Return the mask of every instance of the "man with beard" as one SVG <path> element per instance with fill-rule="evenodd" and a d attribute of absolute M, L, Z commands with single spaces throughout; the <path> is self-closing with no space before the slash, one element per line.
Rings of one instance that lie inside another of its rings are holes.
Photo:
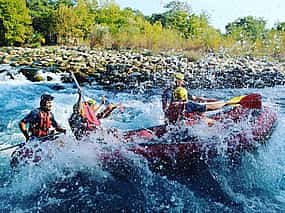
<path fill-rule="evenodd" d="M 54 127 L 57 132 L 61 132 L 65 133 L 66 129 L 62 128 L 57 122 L 54 117 L 53 113 L 51 112 L 52 106 L 52 102 L 54 98 L 54 97 L 48 94 L 43 94 L 41 97 L 40 103 L 40 107 L 31 111 L 28 115 L 27 115 L 19 122 L 19 126 L 21 131 L 24 135 L 27 142 L 31 137 L 34 138 L 48 137 L 51 133 L 50 128 Z M 29 128 L 27 129 L 25 124 L 29 124 Z"/>

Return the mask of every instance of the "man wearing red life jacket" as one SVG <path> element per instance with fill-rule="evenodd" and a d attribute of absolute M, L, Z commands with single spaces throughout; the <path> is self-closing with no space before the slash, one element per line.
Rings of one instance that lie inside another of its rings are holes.
<path fill-rule="evenodd" d="M 221 101 L 211 102 L 202 104 L 189 101 L 188 102 L 188 97 L 187 90 L 182 87 L 178 87 L 174 90 L 173 95 L 174 100 L 170 103 L 170 104 L 165 113 L 165 115 L 167 119 L 170 124 L 174 124 L 179 121 L 184 120 L 186 120 L 188 125 L 192 125 L 197 121 L 201 119 L 203 119 L 208 125 L 212 125 L 214 121 L 212 119 L 205 117 L 202 113 L 207 111 L 209 110 L 213 110 L 218 109 L 226 105 L 228 103 Z"/>
<path fill-rule="evenodd" d="M 47 136 L 50 134 L 50 127 L 54 127 L 56 131 L 65 133 L 66 129 L 60 127 L 56 121 L 52 112 L 51 111 L 52 106 L 52 102 L 54 98 L 53 96 L 47 94 L 43 94 L 41 97 L 40 103 L 40 107 L 36 109 L 33 110 L 19 122 L 19 126 L 21 131 L 24 135 L 26 139 L 26 141 L 28 141 L 30 137 L 34 137 L 38 138 L 42 137 Z M 29 127 L 27 131 L 26 124 L 29 124 Z"/>

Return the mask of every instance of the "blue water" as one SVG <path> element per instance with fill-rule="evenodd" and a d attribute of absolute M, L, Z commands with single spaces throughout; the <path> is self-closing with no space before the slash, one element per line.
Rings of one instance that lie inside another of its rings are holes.
<path fill-rule="evenodd" d="M 223 155 L 207 165 L 201 165 L 199 174 L 179 175 L 175 177 L 153 172 L 144 158 L 126 150 L 119 139 L 110 135 L 95 134 L 79 143 L 74 139 L 68 126 L 67 120 L 72 111 L 72 106 L 75 102 L 77 97 L 76 90 L 72 84 L 64 84 L 65 89 L 57 91 L 51 87 L 61 82 L 30 83 L 20 76 L 17 80 L 0 79 L 0 148 L 23 142 L 24 138 L 18 127 L 18 121 L 31 110 L 39 105 L 39 96 L 46 91 L 55 97 L 53 111 L 58 122 L 69 130 L 66 135 L 60 136 L 60 140 L 65 142 L 65 146 L 59 149 L 57 144 L 47 145 L 46 150 L 52 150 L 52 158 L 41 162 L 38 166 L 30 165 L 21 168 L 16 172 L 11 169 L 9 163 L 11 150 L 0 152 L 0 212 L 285 212 L 285 141 L 284 137 L 285 119 L 285 110 L 284 87 L 258 89 L 220 90 L 193 90 L 194 94 L 223 99 L 251 92 L 257 92 L 262 94 L 264 104 L 274 109 L 278 115 L 278 122 L 272 134 L 267 143 L 254 152 L 244 153 L 238 166 L 232 167 L 226 162 L 227 156 Z M 156 125 L 164 123 L 160 100 L 160 90 L 147 91 L 143 90 L 116 93 L 104 90 L 97 85 L 83 87 L 85 95 L 100 101 L 100 96 L 104 94 L 109 102 L 122 102 L 125 112 L 115 111 L 113 115 L 103 121 L 103 126 L 107 128 L 115 128 L 121 131 Z M 106 169 L 98 157 L 105 149 L 120 149 L 126 159 L 125 164 L 114 164 L 112 169 Z M 206 131 L 201 130 L 202 134 L 208 134 Z"/>

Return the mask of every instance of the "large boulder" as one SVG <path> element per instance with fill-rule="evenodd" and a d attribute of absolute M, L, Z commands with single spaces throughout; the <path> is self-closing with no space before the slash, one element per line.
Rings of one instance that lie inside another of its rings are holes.
<path fill-rule="evenodd" d="M 37 81 L 42 81 L 46 79 L 44 77 L 42 71 L 39 70 L 39 68 L 35 67 L 36 68 L 32 67 L 24 67 L 20 69 L 19 72 L 23 74 L 27 79 L 34 82 Z"/>

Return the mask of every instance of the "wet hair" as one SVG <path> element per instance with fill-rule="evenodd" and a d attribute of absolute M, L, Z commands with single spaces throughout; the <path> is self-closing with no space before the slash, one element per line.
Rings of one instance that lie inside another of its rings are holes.
<path fill-rule="evenodd" d="M 55 98 L 54 97 L 48 94 L 44 94 L 41 96 L 40 103 L 41 108 L 42 107 L 46 105 L 47 101 L 51 101 Z"/>

